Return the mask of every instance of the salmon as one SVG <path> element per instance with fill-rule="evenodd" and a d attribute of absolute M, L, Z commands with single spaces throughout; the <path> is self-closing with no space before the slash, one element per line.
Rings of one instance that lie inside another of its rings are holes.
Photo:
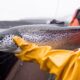
<path fill-rule="evenodd" d="M 63 27 L 59 27 L 58 25 L 50 24 L 36 24 L 31 25 L 27 25 L 17 26 L 5 29 L 6 30 L 0 31 L 0 51 L 6 51 L 11 52 L 17 50 L 17 48 L 18 48 L 14 42 L 13 43 L 12 37 L 17 35 L 21 37 L 30 42 L 32 42 L 39 45 L 48 45 L 52 47 L 54 49 L 72 49 L 79 48 L 80 46 L 80 27 L 71 27 L 67 26 Z"/>

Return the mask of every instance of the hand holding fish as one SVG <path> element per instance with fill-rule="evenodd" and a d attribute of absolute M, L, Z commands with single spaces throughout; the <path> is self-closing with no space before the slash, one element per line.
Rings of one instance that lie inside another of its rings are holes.
<path fill-rule="evenodd" d="M 56 75 L 56 79 L 54 80 L 79 80 L 80 78 L 80 68 L 79 70 L 80 66 L 80 49 L 76 50 L 77 51 L 67 50 L 53 49 L 49 46 L 39 46 L 33 43 L 30 43 L 20 37 L 16 36 L 15 37 L 14 35 L 13 40 L 21 49 L 21 51 L 19 53 L 15 54 L 20 60 L 25 61 L 33 61 L 37 62 L 40 66 L 40 68 L 44 70 L 49 71 L 50 74 Z"/>

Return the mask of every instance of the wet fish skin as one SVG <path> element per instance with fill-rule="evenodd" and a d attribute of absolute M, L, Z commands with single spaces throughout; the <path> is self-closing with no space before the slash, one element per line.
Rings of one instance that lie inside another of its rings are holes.
<path fill-rule="evenodd" d="M 23 37 L 24 39 L 30 42 L 33 42 L 40 45 L 48 45 L 53 47 L 51 48 L 62 49 L 72 49 L 79 48 L 80 46 L 80 27 L 72 27 L 74 28 L 70 27 L 59 27 L 55 25 L 26 25 L 24 26 L 18 26 L 4 30 L 5 31 L 0 32 L 0 36 L 3 36 L 3 38 L 1 38 L 0 45 L 0 51 L 6 51 L 10 52 L 16 50 L 17 48 L 17 47 L 12 40 L 12 37 L 16 35 Z M 5 43 L 6 41 L 6 45 Z"/>

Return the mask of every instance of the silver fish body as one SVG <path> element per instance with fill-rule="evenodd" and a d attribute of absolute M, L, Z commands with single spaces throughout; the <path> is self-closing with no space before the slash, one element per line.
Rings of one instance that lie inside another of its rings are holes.
<path fill-rule="evenodd" d="M 4 30 L 5 31 L 0 32 L 1 39 L 0 44 L 0 51 L 13 51 L 17 49 L 17 47 L 13 41 L 12 42 L 12 37 L 16 35 L 20 36 L 26 40 L 32 42 L 33 42 L 39 45 L 48 45 L 53 47 L 51 48 L 60 49 L 72 49 L 79 48 L 80 46 L 80 27 L 61 27 L 54 25 L 46 24 L 48 25 L 44 24 L 45 25 L 41 24 L 36 24 L 38 25 L 30 25 L 18 26 Z"/>

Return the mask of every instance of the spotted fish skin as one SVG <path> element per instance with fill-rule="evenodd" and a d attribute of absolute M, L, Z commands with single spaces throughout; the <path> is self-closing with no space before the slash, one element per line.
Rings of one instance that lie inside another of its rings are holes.
<path fill-rule="evenodd" d="M 12 42 L 12 37 L 16 35 L 20 36 L 26 40 L 30 42 L 33 42 L 39 45 L 48 45 L 53 47 L 51 48 L 62 49 L 72 49 L 79 48 L 80 46 L 80 27 L 75 27 L 77 28 L 73 27 L 74 28 L 70 27 L 59 27 L 55 25 L 26 25 L 24 26 L 19 26 L 7 29 L 4 31 L 0 32 L 0 35 L 3 35 L 3 38 L 1 38 L 0 45 L 0 50 L 5 51 L 13 51 L 17 49 L 17 47 L 13 41 Z"/>
<path fill-rule="evenodd" d="M 30 33 L 26 33 L 22 34 L 23 38 L 26 40 L 36 43 L 40 45 L 48 45 L 54 47 L 52 48 L 63 49 L 72 49 L 79 48 L 80 46 L 80 30 L 78 29 L 79 30 L 75 29 L 77 30 L 73 29 L 75 30 L 52 30 L 40 31 L 36 32 L 38 31 Z"/>
<path fill-rule="evenodd" d="M 13 37 L 15 36 L 13 35 L 9 34 L 11 35 L 7 35 L 2 39 L 1 43 L 2 47 L 2 50 L 6 50 L 7 52 L 8 48 L 11 52 L 11 50 L 15 50 L 17 47 L 13 41 L 12 38 Z"/>

